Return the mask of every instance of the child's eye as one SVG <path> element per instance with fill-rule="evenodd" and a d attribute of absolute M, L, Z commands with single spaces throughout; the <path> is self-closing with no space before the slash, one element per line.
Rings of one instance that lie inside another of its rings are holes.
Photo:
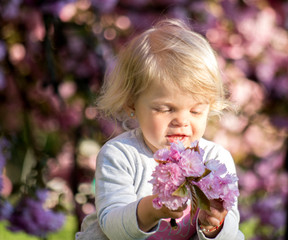
<path fill-rule="evenodd" d="M 189 111 L 194 115 L 198 115 L 202 113 L 199 111 L 193 110 Z"/>
<path fill-rule="evenodd" d="M 155 111 L 161 113 L 165 113 L 173 111 L 169 108 L 154 108 Z"/>

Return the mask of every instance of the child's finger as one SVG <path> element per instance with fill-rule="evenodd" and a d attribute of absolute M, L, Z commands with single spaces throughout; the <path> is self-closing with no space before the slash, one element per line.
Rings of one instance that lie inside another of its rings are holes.
<path fill-rule="evenodd" d="M 210 201 L 210 207 L 212 207 L 219 210 L 219 211 L 223 211 L 224 210 L 223 201 L 224 200 L 218 199 L 214 199 Z"/>
<path fill-rule="evenodd" d="M 199 215 L 199 219 L 201 223 L 201 225 L 206 226 L 219 226 L 221 221 L 220 218 L 221 216 L 220 215 L 216 217 L 215 215 L 210 215 L 208 211 L 200 210 Z"/>

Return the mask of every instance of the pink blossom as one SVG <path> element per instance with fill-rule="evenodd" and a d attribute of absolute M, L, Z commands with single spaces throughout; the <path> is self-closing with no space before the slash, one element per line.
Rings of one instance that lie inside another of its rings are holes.
<path fill-rule="evenodd" d="M 219 196 L 224 202 L 224 208 L 228 210 L 229 210 L 234 206 L 237 201 L 237 197 L 239 196 L 239 192 L 238 187 L 236 183 L 238 180 L 238 179 L 235 174 L 226 174 L 224 178 L 221 178 L 220 182 L 222 187 L 222 192 Z"/>
<path fill-rule="evenodd" d="M 208 199 L 222 199 L 224 207 L 229 211 L 237 201 L 239 194 L 237 183 L 238 179 L 235 174 L 228 174 L 226 166 L 218 160 L 213 159 L 205 162 L 203 160 L 204 150 L 200 148 L 197 141 L 191 144 L 191 147 L 185 148 L 182 142 L 172 143 L 170 149 L 159 149 L 154 155 L 155 160 L 160 163 L 152 174 L 153 179 L 149 182 L 153 184 L 153 194 L 157 194 L 159 196 L 153 200 L 153 206 L 157 209 L 161 208 L 164 205 L 170 209 L 175 210 L 182 206 L 187 201 L 190 196 L 195 198 L 195 192 L 189 194 L 194 185 L 199 187 L 200 189 Z M 200 201 L 205 201 L 205 199 L 197 199 Z"/>
<path fill-rule="evenodd" d="M 211 172 L 209 175 L 204 178 L 201 179 L 196 185 L 204 192 L 208 199 L 218 199 L 222 191 L 222 188 L 220 180 L 222 180 L 217 176 L 215 175 Z"/>
<path fill-rule="evenodd" d="M 249 195 L 258 189 L 262 187 L 262 183 L 261 180 L 257 174 L 251 170 L 245 171 L 246 172 L 242 171 L 239 170 L 238 173 L 240 179 L 239 182 L 239 186 L 241 187 L 242 191 L 242 195 Z"/>
<path fill-rule="evenodd" d="M 181 168 L 175 163 L 169 163 L 163 164 L 158 165 L 152 175 L 153 179 L 150 181 L 153 185 L 153 194 L 158 194 L 158 198 L 153 201 L 153 206 L 156 208 L 162 207 L 163 204 L 169 208 L 175 210 L 179 208 L 187 199 L 182 199 L 176 196 L 172 196 L 173 192 L 185 181 L 185 177 L 182 174 Z"/>
<path fill-rule="evenodd" d="M 154 159 L 161 162 L 165 162 L 169 159 L 170 151 L 168 149 L 164 148 L 165 149 L 161 149 L 157 151 L 154 155 Z"/>
<path fill-rule="evenodd" d="M 211 159 L 213 160 L 206 161 L 205 164 L 208 169 L 212 171 L 217 175 L 219 176 L 227 172 L 227 168 L 226 168 L 225 164 L 221 163 L 219 160 Z"/>
<path fill-rule="evenodd" d="M 180 162 L 179 161 L 181 157 L 182 152 L 185 151 L 185 148 L 182 142 L 177 142 L 179 143 L 171 143 L 170 151 L 168 152 L 170 152 L 169 157 L 170 161 L 176 162 Z"/>
<path fill-rule="evenodd" d="M 223 177 L 221 177 L 223 169 L 221 171 L 221 164 L 218 165 L 220 170 L 216 169 L 216 171 L 212 171 L 209 175 L 201 179 L 197 184 L 197 185 L 205 194 L 208 198 L 209 199 L 221 199 L 223 200 L 223 204 L 225 209 L 230 210 L 234 205 L 237 201 L 237 197 L 239 196 L 239 192 L 237 184 L 238 179 L 235 174 L 228 174 L 228 173 Z"/>
<path fill-rule="evenodd" d="M 175 196 L 171 195 L 173 196 L 162 198 L 161 200 L 163 204 L 164 205 L 168 208 L 172 210 L 176 210 L 180 207 L 182 206 L 187 202 L 188 198 L 189 197 L 183 197 Z"/>
<path fill-rule="evenodd" d="M 161 209 L 163 205 L 160 198 L 158 197 L 156 198 L 154 198 L 152 202 L 153 203 L 153 207 L 156 209 Z"/>
<path fill-rule="evenodd" d="M 168 185 L 170 190 L 171 186 L 173 189 L 172 188 L 173 191 L 176 190 L 177 186 L 179 186 L 183 181 L 184 183 L 185 178 L 182 174 L 181 168 L 175 163 L 168 163 L 166 164 L 157 166 L 155 170 L 152 175 L 154 177 L 151 181 L 152 183 L 157 185 L 156 187 L 161 184 L 163 187 L 164 185 L 164 189 L 168 189 Z"/>
<path fill-rule="evenodd" d="M 203 174 L 205 170 L 205 166 L 202 160 L 202 159 L 201 155 L 193 150 L 189 149 L 187 149 L 181 156 L 181 158 L 179 162 L 179 165 L 181 168 L 185 177 L 199 177 Z"/>

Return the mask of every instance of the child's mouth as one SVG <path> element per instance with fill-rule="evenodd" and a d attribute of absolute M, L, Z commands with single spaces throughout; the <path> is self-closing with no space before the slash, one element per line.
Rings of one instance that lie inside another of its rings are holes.
<path fill-rule="evenodd" d="M 187 135 L 167 135 L 167 138 L 170 143 L 181 141 L 182 142 L 185 140 L 186 136 Z"/>

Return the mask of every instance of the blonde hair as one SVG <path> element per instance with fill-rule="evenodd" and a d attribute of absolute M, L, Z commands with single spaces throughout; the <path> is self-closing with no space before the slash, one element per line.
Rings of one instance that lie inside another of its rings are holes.
<path fill-rule="evenodd" d="M 139 95 L 145 91 L 150 86 L 151 82 L 156 80 L 160 81 L 164 84 L 175 84 L 182 89 L 193 94 L 193 98 L 203 102 L 211 103 L 210 114 L 220 115 L 223 109 L 229 107 L 229 102 L 226 98 L 220 72 L 214 52 L 207 40 L 197 33 L 191 30 L 184 22 L 173 19 L 159 21 L 155 26 L 136 37 L 125 47 L 119 53 L 115 68 L 110 72 L 106 73 L 103 87 L 97 102 L 98 110 L 102 112 L 105 117 L 109 116 L 124 121 L 125 115 L 124 107 L 133 104 Z"/>

